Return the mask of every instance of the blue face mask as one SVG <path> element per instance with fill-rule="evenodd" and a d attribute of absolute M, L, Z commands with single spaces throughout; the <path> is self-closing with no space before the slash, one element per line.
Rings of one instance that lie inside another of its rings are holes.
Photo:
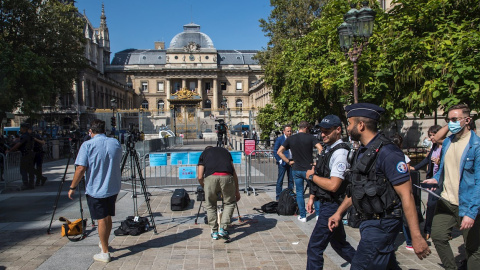
<path fill-rule="evenodd" d="M 460 132 L 462 129 L 461 124 L 460 126 L 460 121 L 455 122 L 451 121 L 448 123 L 448 127 L 450 131 L 452 134 L 456 134 Z"/>

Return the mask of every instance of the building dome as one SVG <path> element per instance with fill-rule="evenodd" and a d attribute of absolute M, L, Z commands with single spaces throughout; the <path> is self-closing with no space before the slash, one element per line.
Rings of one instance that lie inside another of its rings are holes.
<path fill-rule="evenodd" d="M 193 43 L 197 45 L 199 50 L 206 49 L 213 49 L 214 47 L 213 43 L 210 37 L 204 33 L 200 32 L 200 25 L 195 24 L 191 23 L 183 26 L 184 30 L 183 32 L 176 35 L 171 41 L 168 50 L 177 49 L 182 49 L 182 50 L 188 46 Z"/>

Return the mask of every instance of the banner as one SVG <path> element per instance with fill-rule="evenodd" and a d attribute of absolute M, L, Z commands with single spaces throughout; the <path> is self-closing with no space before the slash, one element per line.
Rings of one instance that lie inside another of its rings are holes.
<path fill-rule="evenodd" d="M 172 165 L 176 165 L 189 164 L 188 161 L 188 153 L 186 152 L 180 152 L 176 153 L 171 153 L 171 157 L 170 164 Z"/>
<path fill-rule="evenodd" d="M 196 171 L 197 166 L 189 166 L 185 167 L 179 167 L 178 170 L 179 179 L 183 180 L 188 179 L 195 179 L 197 178 Z"/>
<path fill-rule="evenodd" d="M 167 153 L 153 153 L 149 154 L 149 162 L 151 167 L 160 166 L 166 166 L 167 164 Z"/>
<path fill-rule="evenodd" d="M 245 139 L 244 142 L 244 149 L 245 155 L 250 155 L 252 152 L 256 150 L 255 145 L 256 147 L 255 140 L 253 139 Z"/>

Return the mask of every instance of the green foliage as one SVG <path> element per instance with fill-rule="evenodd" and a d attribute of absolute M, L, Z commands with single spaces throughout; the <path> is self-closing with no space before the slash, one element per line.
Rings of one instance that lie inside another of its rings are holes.
<path fill-rule="evenodd" d="M 381 105 L 387 110 L 385 121 L 404 118 L 407 112 L 413 112 L 419 116 L 430 115 L 438 108 L 447 108 L 452 105 L 461 102 L 467 103 L 474 110 L 480 110 L 480 55 L 478 51 L 480 47 L 480 0 L 397 0 L 394 7 L 387 13 L 379 9 L 377 1 L 370 1 L 377 13 L 373 35 L 364 49 L 358 64 L 359 102 L 369 102 Z M 340 52 L 337 28 L 343 21 L 343 16 L 349 9 L 348 2 L 344 0 L 330 0 L 321 7 L 321 16 L 309 23 L 309 32 L 299 36 L 290 37 L 277 34 L 283 39 L 273 41 L 270 45 L 274 47 L 259 55 L 265 70 L 265 82 L 272 88 L 274 108 L 273 114 L 280 123 L 290 122 L 297 123 L 302 120 L 313 121 L 328 114 L 344 115 L 343 106 L 353 102 L 353 64 Z"/>
<path fill-rule="evenodd" d="M 46 1 L 36 0 L 0 0 L 0 91 L 2 95 L 0 102 L 0 111 L 9 112 L 19 107 L 22 112 L 28 115 L 32 114 L 51 102 L 57 94 L 71 91 L 73 80 L 78 74 L 78 70 L 85 67 L 83 30 L 84 22 L 73 5 L 66 5 L 55 0 Z"/>
<path fill-rule="evenodd" d="M 277 130 L 280 128 L 275 124 L 278 123 L 278 122 L 276 118 L 275 112 L 273 107 L 272 104 L 268 104 L 263 108 L 261 108 L 259 114 L 256 119 L 256 121 L 262 131 L 260 137 L 261 140 L 269 139 L 269 137 L 272 131 Z"/>

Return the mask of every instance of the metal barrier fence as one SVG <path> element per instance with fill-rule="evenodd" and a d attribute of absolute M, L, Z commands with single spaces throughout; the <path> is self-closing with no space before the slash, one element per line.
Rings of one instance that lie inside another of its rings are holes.
<path fill-rule="evenodd" d="M 245 190 L 250 196 L 250 191 L 256 192 L 251 184 L 275 184 L 277 177 L 277 167 L 272 150 L 257 150 L 248 155 L 244 155 L 244 153 L 240 153 L 241 156 L 240 163 L 234 165 L 238 178 L 240 188 Z M 161 188 L 173 188 L 199 186 L 197 178 L 191 179 L 180 179 L 180 173 L 183 169 L 188 170 L 196 170 L 197 164 L 181 164 L 179 165 L 171 164 L 172 161 L 171 152 L 161 152 L 167 155 L 166 165 L 158 166 L 150 166 L 150 154 L 138 156 L 139 164 L 142 174 L 146 182 L 147 186 Z M 122 180 L 124 183 L 131 184 L 132 169 L 135 170 L 134 174 L 137 180 L 139 179 L 137 165 L 131 163 L 131 158 L 128 158 L 122 174 Z"/>
<path fill-rule="evenodd" d="M 2 158 L 3 170 L 2 169 L 4 183 L 3 181 L 3 189 L 7 189 L 9 183 L 19 180 L 21 180 L 20 167 L 21 152 L 10 152 L 5 155 L 4 154 L 0 154 L 1 158 Z"/>

